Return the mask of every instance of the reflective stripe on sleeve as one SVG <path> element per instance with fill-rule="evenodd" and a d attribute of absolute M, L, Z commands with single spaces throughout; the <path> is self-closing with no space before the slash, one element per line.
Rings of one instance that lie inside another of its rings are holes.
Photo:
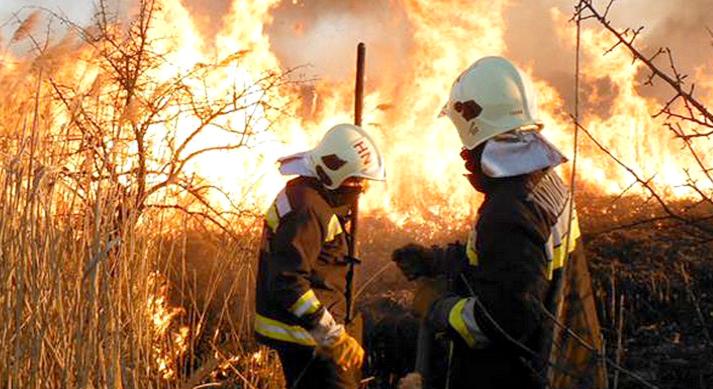
<path fill-rule="evenodd" d="M 461 336 L 470 348 L 478 348 L 484 346 L 490 342 L 486 335 L 482 331 L 475 320 L 474 313 L 474 304 L 475 302 L 473 298 L 465 298 L 460 300 L 454 305 L 449 314 L 449 323 Z"/>
<path fill-rule="evenodd" d="M 341 225 L 337 216 L 333 214 L 328 225 L 327 232 L 324 241 L 329 242 L 333 240 L 340 234 L 343 232 Z"/>
<path fill-rule="evenodd" d="M 569 234 L 569 244 L 565 243 L 567 233 L 559 234 L 557 229 L 553 226 L 553 231 L 548 242 L 549 246 L 553 241 L 559 243 L 550 250 L 546 247 L 548 250 L 548 256 L 551 256 L 548 267 L 548 279 L 552 279 L 554 270 L 564 267 L 567 258 L 576 248 L 577 239 L 580 237 L 581 233 L 579 226 L 577 215 L 575 210 L 572 218 L 571 225 L 572 230 Z M 559 224 L 564 224 L 566 227 L 566 218 L 563 218 Z M 567 248 L 568 252 L 564 253 L 565 248 Z"/>
<path fill-rule="evenodd" d="M 286 324 L 266 317 L 258 314 L 255 315 L 255 331 L 259 334 L 268 338 L 309 346 L 315 346 L 316 342 L 307 330 L 299 326 Z"/>
<path fill-rule="evenodd" d="M 278 225 L 279 227 L 279 217 L 274 203 L 273 203 L 268 210 L 265 215 L 265 220 L 268 226 L 272 232 L 276 232 Z"/>
<path fill-rule="evenodd" d="M 470 266 L 478 266 L 479 262 L 476 247 L 476 232 L 475 227 L 471 233 L 469 234 L 466 246 L 466 253 Z"/>
<path fill-rule="evenodd" d="M 320 302 L 311 288 L 299 298 L 290 308 L 289 311 L 299 318 L 307 314 L 311 314 L 316 312 L 321 306 Z"/>
<path fill-rule="evenodd" d="M 280 223 L 280 219 L 292 210 L 289 200 L 285 191 L 285 188 L 278 193 L 276 198 L 269 208 L 265 214 L 265 219 L 268 226 L 273 232 L 277 232 L 276 231 Z"/>
<path fill-rule="evenodd" d="M 475 347 L 476 341 L 474 337 L 470 332 L 463 317 L 463 312 L 467 299 L 460 299 L 451 310 L 449 314 L 449 322 L 452 327 L 458 332 L 468 345 L 471 348 Z"/>
<path fill-rule="evenodd" d="M 286 193 L 284 187 L 278 194 L 275 200 L 275 205 L 278 214 L 281 219 L 284 216 L 292 210 L 289 200 Z"/>

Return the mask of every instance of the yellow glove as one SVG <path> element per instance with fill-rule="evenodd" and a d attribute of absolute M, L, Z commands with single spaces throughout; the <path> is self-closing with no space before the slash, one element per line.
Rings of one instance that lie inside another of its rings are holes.
<path fill-rule="evenodd" d="M 446 293 L 447 285 L 446 280 L 440 277 L 438 278 L 434 278 L 422 277 L 414 294 L 414 297 L 412 303 L 412 309 L 417 316 L 422 318 L 426 316 L 433 303 Z"/>
<path fill-rule="evenodd" d="M 324 346 L 323 351 L 345 371 L 349 370 L 353 368 L 360 369 L 363 362 L 364 351 L 358 342 L 345 331 L 343 331 L 335 341 L 329 346 Z"/>

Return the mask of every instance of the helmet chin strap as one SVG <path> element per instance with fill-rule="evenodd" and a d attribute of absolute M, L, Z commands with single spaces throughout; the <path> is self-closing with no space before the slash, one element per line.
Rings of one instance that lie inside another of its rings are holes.
<path fill-rule="evenodd" d="M 360 187 L 352 186 L 341 186 L 333 190 L 330 190 L 325 188 L 327 193 L 328 198 L 328 202 L 334 207 L 338 207 L 349 206 L 355 202 L 358 198 L 362 191 Z"/>
<path fill-rule="evenodd" d="M 461 150 L 460 156 L 464 161 L 465 169 L 471 174 L 466 174 L 465 176 L 473 187 L 478 191 L 483 193 L 487 191 L 490 179 L 483 173 L 481 166 L 481 160 L 485 144 L 482 144 L 471 150 L 465 149 Z"/>

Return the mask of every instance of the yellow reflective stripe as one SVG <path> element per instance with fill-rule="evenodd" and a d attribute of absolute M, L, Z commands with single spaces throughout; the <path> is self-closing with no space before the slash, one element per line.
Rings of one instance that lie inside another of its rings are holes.
<path fill-rule="evenodd" d="M 277 204 L 273 203 L 268 210 L 265 215 L 265 219 L 269 228 L 274 232 L 276 231 L 279 225 L 279 218 L 277 210 L 276 205 Z"/>
<path fill-rule="evenodd" d="M 255 331 L 259 334 L 268 338 L 309 346 L 313 346 L 317 345 L 310 333 L 300 326 L 290 325 L 256 314 L 255 321 Z"/>
<path fill-rule="evenodd" d="M 475 248 L 476 246 L 475 238 L 476 234 L 474 230 L 469 236 L 467 242 L 466 249 L 466 253 L 470 266 L 478 266 L 478 256 Z"/>
<path fill-rule="evenodd" d="M 343 232 L 341 225 L 337 216 L 333 214 L 328 224 L 327 233 L 324 240 L 326 242 L 331 241 L 337 236 Z"/>
<path fill-rule="evenodd" d="M 449 322 L 452 327 L 458 332 L 468 345 L 471 348 L 475 347 L 476 341 L 474 337 L 470 332 L 467 326 L 463 317 L 463 310 L 468 299 L 460 299 L 454 306 L 450 311 L 449 316 Z"/>
<path fill-rule="evenodd" d="M 289 310 L 296 316 L 299 318 L 306 314 L 311 314 L 315 312 L 319 309 L 321 305 L 313 290 L 311 289 L 305 293 L 293 304 Z"/>
<path fill-rule="evenodd" d="M 576 239 L 578 239 L 581 235 L 580 227 L 579 226 L 578 217 L 576 211 L 577 210 L 573 210 L 573 215 L 571 225 L 572 231 L 569 237 L 570 242 L 568 247 L 573 248 L 569 251 L 571 252 L 576 243 Z"/>
<path fill-rule="evenodd" d="M 274 202 L 279 217 L 283 217 L 292 210 L 285 188 L 283 188 L 278 194 Z"/>
<path fill-rule="evenodd" d="M 279 192 L 277 196 L 271 205 L 268 209 L 265 214 L 265 219 L 270 229 L 275 233 L 280 223 L 280 218 L 284 216 L 292 210 L 289 200 L 284 189 Z"/>
<path fill-rule="evenodd" d="M 565 261 L 569 254 L 575 251 L 577 242 L 576 241 L 581 235 L 577 216 L 575 211 L 571 224 L 572 231 L 569 234 L 569 242 L 568 246 L 565 242 L 561 242 L 559 246 L 555 247 L 553 251 L 553 257 L 548 266 L 548 279 L 552 278 L 554 270 L 561 268 L 565 265 Z M 568 252 L 567 254 L 563 253 L 567 245 Z"/>

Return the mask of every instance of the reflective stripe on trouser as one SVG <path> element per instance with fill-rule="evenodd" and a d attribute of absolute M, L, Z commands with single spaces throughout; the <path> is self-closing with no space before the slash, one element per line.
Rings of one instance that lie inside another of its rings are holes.
<path fill-rule="evenodd" d="M 459 300 L 451 309 L 449 315 L 449 323 L 464 340 L 470 348 L 475 348 L 483 346 L 489 342 L 487 336 L 482 332 L 475 319 L 473 310 L 475 301 L 474 298 L 465 298 Z"/>
<path fill-rule="evenodd" d="M 255 331 L 262 336 L 273 339 L 308 346 L 315 346 L 316 343 L 311 334 L 301 326 L 286 324 L 273 319 L 268 318 L 259 314 L 256 314 L 255 319 Z"/>
<path fill-rule="evenodd" d="M 314 291 L 311 289 L 305 293 L 290 307 L 289 311 L 299 318 L 307 314 L 311 314 L 316 312 L 321 306 L 320 302 L 316 296 Z"/>

